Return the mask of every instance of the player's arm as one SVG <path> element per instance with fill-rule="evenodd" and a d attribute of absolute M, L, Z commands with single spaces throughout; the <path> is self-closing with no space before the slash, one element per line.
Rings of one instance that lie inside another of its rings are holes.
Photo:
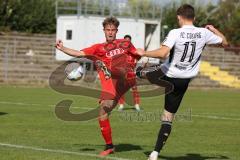
<path fill-rule="evenodd" d="M 63 47 L 63 42 L 61 40 L 57 40 L 55 47 L 59 50 L 71 56 L 77 57 L 84 56 L 85 56 L 85 53 L 82 51 L 75 50 L 70 48 L 68 48 L 64 46 Z"/>
<path fill-rule="evenodd" d="M 143 56 L 157 58 L 165 59 L 169 56 L 170 50 L 171 49 L 167 46 L 163 45 L 158 49 L 150 51 L 145 51 L 141 49 L 137 49 L 137 54 L 140 54 L 138 55 Z"/>
<path fill-rule="evenodd" d="M 204 27 L 211 31 L 218 36 L 222 38 L 222 46 L 224 47 L 228 45 L 228 43 L 226 37 L 217 29 L 212 25 L 207 25 Z"/>
<path fill-rule="evenodd" d="M 169 55 L 171 49 L 174 45 L 176 41 L 177 36 L 175 35 L 177 34 L 175 29 L 174 29 L 170 31 L 164 41 L 163 44 L 161 44 L 160 48 L 159 48 L 155 50 L 150 51 L 146 51 L 139 49 L 138 48 L 137 53 L 141 56 L 151 57 L 155 58 L 166 59 Z"/>

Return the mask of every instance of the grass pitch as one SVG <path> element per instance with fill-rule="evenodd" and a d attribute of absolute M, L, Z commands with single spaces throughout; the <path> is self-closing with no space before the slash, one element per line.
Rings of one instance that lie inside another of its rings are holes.
<path fill-rule="evenodd" d="M 96 156 L 103 148 L 104 143 L 100 133 L 97 120 L 93 120 L 85 122 L 68 122 L 60 120 L 54 115 L 54 106 L 63 99 L 70 99 L 74 101 L 71 111 L 77 113 L 86 111 L 97 106 L 97 99 L 80 96 L 63 95 L 47 88 L 33 88 L 7 87 L 1 86 L 0 91 L 0 160 L 90 160 L 102 159 Z M 159 157 L 162 160 L 196 160 L 225 159 L 238 160 L 240 156 L 240 91 L 218 90 L 188 90 L 185 96 L 173 126 L 171 135 L 164 149 Z M 149 153 L 153 149 L 160 125 L 159 114 L 163 107 L 163 96 L 155 97 L 141 99 L 141 107 L 145 110 L 137 114 L 128 106 L 124 112 L 119 112 L 115 109 L 111 116 L 111 122 L 113 133 L 113 140 L 116 147 L 116 152 L 107 159 L 120 160 L 146 160 Z"/>

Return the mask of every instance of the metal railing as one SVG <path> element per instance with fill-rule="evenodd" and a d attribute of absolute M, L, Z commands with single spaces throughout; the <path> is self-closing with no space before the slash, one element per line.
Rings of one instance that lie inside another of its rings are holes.
<path fill-rule="evenodd" d="M 140 0 L 133 2 L 131 2 L 127 0 L 57 0 L 56 3 L 56 18 L 60 15 L 68 15 L 87 16 L 92 15 L 105 16 L 109 16 L 109 15 L 121 17 L 129 17 L 137 19 L 141 18 L 142 19 L 154 19 L 159 18 L 161 17 L 161 13 L 162 7 L 158 5 L 155 4 L 154 1 L 144 0 Z"/>

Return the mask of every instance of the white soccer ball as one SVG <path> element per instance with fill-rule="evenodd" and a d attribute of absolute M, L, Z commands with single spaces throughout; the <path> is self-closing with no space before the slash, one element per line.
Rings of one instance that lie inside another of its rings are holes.
<path fill-rule="evenodd" d="M 79 63 L 74 62 L 69 64 L 68 64 L 65 69 L 65 73 L 67 77 L 67 79 L 72 80 L 70 81 L 75 81 L 79 80 L 83 77 L 84 73 L 84 69 L 83 68 Z"/>

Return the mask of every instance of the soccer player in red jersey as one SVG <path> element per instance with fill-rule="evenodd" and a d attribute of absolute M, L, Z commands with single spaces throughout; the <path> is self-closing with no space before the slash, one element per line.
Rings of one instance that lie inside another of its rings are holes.
<path fill-rule="evenodd" d="M 109 119 L 109 114 L 112 110 L 117 104 L 121 96 L 133 86 L 136 85 L 136 81 L 135 76 L 134 69 L 136 65 L 136 61 L 141 57 L 136 53 L 136 49 L 130 42 L 123 39 L 116 39 L 116 35 L 118 31 L 119 21 L 114 17 L 107 17 L 103 22 L 103 29 L 105 36 L 107 42 L 95 44 L 90 47 L 80 50 L 80 51 L 68 48 L 64 46 L 62 41 L 58 40 L 56 43 L 56 48 L 63 52 L 67 54 L 75 57 L 79 57 L 86 56 L 87 58 L 92 57 L 91 59 L 94 61 L 98 71 L 101 82 L 102 90 L 99 103 L 100 103 L 99 115 L 98 119 L 101 130 L 101 132 L 106 144 L 105 150 L 100 153 L 100 156 L 106 156 L 114 152 L 114 148 L 112 140 L 112 133 L 110 124 Z"/>

